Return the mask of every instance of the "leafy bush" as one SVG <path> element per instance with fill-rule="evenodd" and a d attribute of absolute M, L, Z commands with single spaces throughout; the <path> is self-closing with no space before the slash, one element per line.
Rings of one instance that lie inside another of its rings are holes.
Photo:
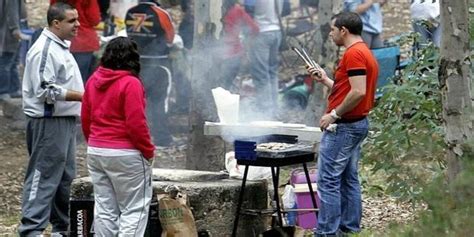
<path fill-rule="evenodd" d="M 415 57 L 412 63 L 405 68 L 397 78 L 398 84 L 389 85 L 384 88 L 384 94 L 370 115 L 372 131 L 367 139 L 367 143 L 364 148 L 364 163 L 370 166 L 373 172 L 381 171 L 386 177 L 386 184 L 385 191 L 402 199 L 412 201 L 419 200 L 423 186 L 432 181 L 437 174 L 444 168 L 443 158 L 445 153 L 445 148 L 443 137 L 441 95 L 438 85 L 437 74 L 438 50 L 431 45 L 421 50 Z"/>
<path fill-rule="evenodd" d="M 443 177 L 438 178 L 426 188 L 422 195 L 428 206 L 427 210 L 422 212 L 417 222 L 407 226 L 394 226 L 387 232 L 386 236 L 471 236 L 474 231 L 474 225 L 472 225 L 472 217 L 474 214 L 474 163 L 472 149 L 472 143 L 470 151 L 464 155 L 463 164 L 463 171 L 459 174 L 454 182 L 448 184 Z"/>

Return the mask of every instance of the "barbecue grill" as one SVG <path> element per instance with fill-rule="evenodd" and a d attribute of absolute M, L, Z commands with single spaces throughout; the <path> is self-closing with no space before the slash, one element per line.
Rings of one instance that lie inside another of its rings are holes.
<path fill-rule="evenodd" d="M 302 164 L 305 174 L 311 196 L 314 208 L 317 209 L 317 205 L 310 179 L 306 163 L 308 162 L 315 161 L 315 152 L 312 151 L 312 146 L 304 143 L 298 143 L 297 136 L 274 134 L 271 135 L 245 138 L 241 138 L 234 141 L 235 155 L 237 160 L 237 164 L 245 166 L 244 174 L 235 217 L 232 236 L 236 236 L 239 217 L 241 213 L 241 207 L 243 200 L 244 192 L 249 166 L 256 166 L 271 167 L 274 192 L 274 196 L 273 198 L 276 204 L 276 212 L 278 213 L 279 225 L 283 226 L 283 220 L 280 205 L 278 191 L 280 167 L 283 166 L 298 164 Z M 257 145 L 266 142 L 275 142 L 287 144 L 292 144 L 288 148 L 279 150 L 259 149 Z"/>
<path fill-rule="evenodd" d="M 234 141 L 234 145 L 235 155 L 237 160 L 249 160 L 254 161 L 258 159 L 263 159 L 267 162 L 279 162 L 277 161 L 271 161 L 266 159 L 277 158 L 283 158 L 292 157 L 296 159 L 299 157 L 309 156 L 314 157 L 313 145 L 308 143 L 298 143 L 297 136 L 276 134 L 270 134 L 272 135 L 261 136 L 243 139 L 242 138 Z M 285 145 L 285 147 L 280 149 L 271 149 L 263 147 L 259 147 L 258 144 L 265 144 L 267 143 L 275 143 Z"/>

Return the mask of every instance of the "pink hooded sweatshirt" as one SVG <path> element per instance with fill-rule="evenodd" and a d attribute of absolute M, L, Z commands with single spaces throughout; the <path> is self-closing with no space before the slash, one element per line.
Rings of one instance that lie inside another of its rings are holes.
<path fill-rule="evenodd" d="M 81 117 L 83 133 L 89 146 L 101 148 L 122 149 L 138 149 L 146 159 L 153 158 L 155 146 L 152 144 L 149 130 L 146 119 L 145 110 L 146 105 L 144 88 L 140 80 L 129 71 L 108 69 L 100 66 L 89 79 L 86 85 L 82 101 Z"/>

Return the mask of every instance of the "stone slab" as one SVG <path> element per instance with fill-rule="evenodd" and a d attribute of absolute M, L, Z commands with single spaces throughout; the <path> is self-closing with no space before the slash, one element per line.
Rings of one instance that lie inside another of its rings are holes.
<path fill-rule="evenodd" d="M 154 178 L 153 185 L 155 198 L 158 193 L 164 193 L 164 189 L 169 185 L 175 185 L 188 195 L 191 210 L 192 209 L 196 224 L 198 230 L 206 230 L 213 236 L 230 236 L 232 229 L 238 197 L 240 193 L 241 180 L 223 178 L 222 173 L 218 172 L 195 171 L 191 170 L 174 170 L 175 174 L 169 175 L 173 170 L 167 169 L 153 169 Z M 266 209 L 268 205 L 267 181 L 247 181 L 245 191 L 243 208 L 258 209 Z M 241 215 L 239 223 L 238 236 L 254 236 L 254 233 L 261 233 L 265 229 L 268 217 L 262 216 L 251 216 Z M 86 177 L 74 180 L 71 190 L 71 199 L 93 199 L 93 190 L 90 177 Z M 167 180 L 159 180 L 163 178 Z"/>
<path fill-rule="evenodd" d="M 153 169 L 153 180 L 156 181 L 207 181 L 220 180 L 228 178 L 228 174 L 222 172 L 202 171 L 193 170 L 175 169 L 165 169 L 159 168 L 161 169 Z"/>
<path fill-rule="evenodd" d="M 221 136 L 224 140 L 232 142 L 236 137 L 247 137 L 267 135 L 273 134 L 294 135 L 298 136 L 298 140 L 304 141 L 308 141 L 316 143 L 320 142 L 322 135 L 320 128 L 316 127 L 307 127 L 297 128 L 293 127 L 273 126 L 267 126 L 248 124 L 227 124 L 211 122 L 205 122 L 204 129 L 204 135 L 208 135 Z"/>

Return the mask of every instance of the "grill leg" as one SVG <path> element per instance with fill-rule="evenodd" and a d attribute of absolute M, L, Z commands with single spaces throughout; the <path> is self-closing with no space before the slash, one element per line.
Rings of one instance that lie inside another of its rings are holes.
<path fill-rule="evenodd" d="M 303 163 L 303 166 L 305 174 L 311 197 L 312 203 L 313 203 L 313 207 L 316 209 L 318 208 L 317 204 L 316 199 L 314 196 L 314 192 L 312 186 L 312 185 L 309 174 L 306 163 Z M 318 213 L 319 212 L 315 211 L 316 219 L 318 218 Z"/>
<path fill-rule="evenodd" d="M 273 183 L 274 191 L 274 200 L 276 203 L 277 212 L 279 220 L 279 226 L 283 226 L 283 220 L 280 205 L 279 197 L 278 193 L 279 177 L 279 167 L 272 167 L 271 166 Z M 275 169 L 273 168 L 276 168 L 276 172 L 275 173 Z"/>
<path fill-rule="evenodd" d="M 232 237 L 236 237 L 238 225 L 238 221 L 239 221 L 241 207 L 243 200 L 245 188 L 246 181 L 249 167 L 249 165 L 245 165 L 244 175 L 242 181 L 239 198 L 236 211 L 233 228 L 232 235 Z"/>

